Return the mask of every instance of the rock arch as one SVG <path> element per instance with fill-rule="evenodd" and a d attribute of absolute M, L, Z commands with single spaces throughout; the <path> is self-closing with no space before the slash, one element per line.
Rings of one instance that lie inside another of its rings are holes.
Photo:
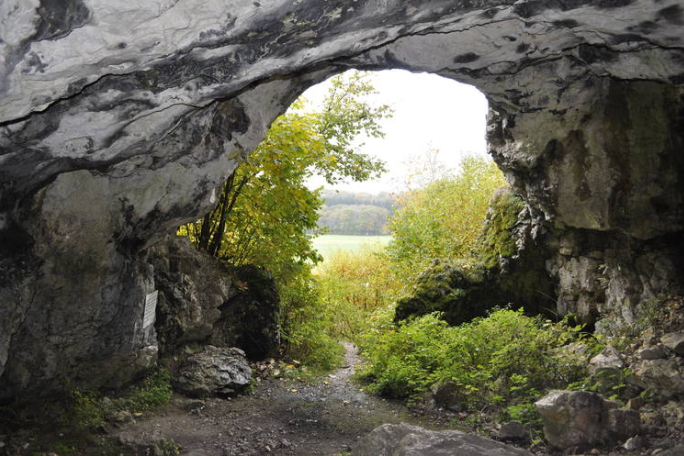
<path fill-rule="evenodd" d="M 142 327 L 143 299 L 154 287 L 144 249 L 160 235 L 207 211 L 214 199 L 213 189 L 260 142 L 270 122 L 309 86 L 347 68 L 400 68 L 434 73 L 478 86 L 489 98 L 488 138 L 490 151 L 529 206 L 546 243 L 558 253 L 547 266 L 560 279 L 558 310 L 617 315 L 629 322 L 642 300 L 681 290 L 681 239 L 684 222 L 684 10 L 678 1 L 624 0 L 353 0 L 151 0 L 135 5 L 120 0 L 7 0 L 0 5 L 0 321 L 0 400 L 28 390 L 46 390 L 64 380 L 93 387 L 124 382 L 155 359 L 155 330 Z"/>

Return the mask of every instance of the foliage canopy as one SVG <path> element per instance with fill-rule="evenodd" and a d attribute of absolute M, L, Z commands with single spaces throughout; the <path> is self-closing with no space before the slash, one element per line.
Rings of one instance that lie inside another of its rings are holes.
<path fill-rule="evenodd" d="M 412 280 L 435 259 L 454 259 L 467 257 L 476 246 L 485 220 L 490 200 L 495 190 L 506 184 L 503 175 L 493 162 L 482 158 L 468 157 L 463 160 L 460 172 L 454 176 L 440 177 L 421 188 L 409 191 L 400 197 L 399 203 L 400 207 L 390 220 L 390 229 L 393 235 L 393 241 L 388 245 L 387 253 L 399 276 Z"/>

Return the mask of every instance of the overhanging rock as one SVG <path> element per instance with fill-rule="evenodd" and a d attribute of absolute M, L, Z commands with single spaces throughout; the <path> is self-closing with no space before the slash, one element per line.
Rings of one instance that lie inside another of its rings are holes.
<path fill-rule="evenodd" d="M 684 12 L 680 2 L 640 0 L 597 1 L 325 0 L 166 0 L 127 2 L 120 0 L 4 0 L 0 8 L 0 399 L 10 398 L 25 390 L 48 391 L 67 380 L 76 386 L 117 385 L 146 367 L 156 341 L 153 329 L 142 325 L 146 296 L 156 289 L 143 250 L 165 233 L 207 211 L 215 201 L 214 189 L 262 139 L 268 126 L 305 88 L 347 68 L 427 71 L 477 86 L 489 99 L 488 141 L 491 153 L 549 233 L 547 240 L 559 252 L 548 267 L 560 279 L 559 308 L 589 315 L 614 312 L 628 319 L 637 314 L 638 303 L 681 286 L 681 238 L 684 221 L 684 100 Z"/>

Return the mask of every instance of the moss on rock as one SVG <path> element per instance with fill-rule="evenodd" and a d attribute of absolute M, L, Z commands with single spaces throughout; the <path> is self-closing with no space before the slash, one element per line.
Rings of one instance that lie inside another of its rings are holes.
<path fill-rule="evenodd" d="M 476 255 L 478 259 L 485 267 L 490 269 L 498 267 L 500 258 L 513 256 L 517 250 L 515 238 L 512 233 L 518 221 L 519 215 L 525 205 L 523 200 L 514 194 L 507 188 L 502 188 L 495 194 L 490 203 L 490 207 L 478 245 Z"/>
<path fill-rule="evenodd" d="M 467 322 L 477 317 L 486 315 L 487 311 L 497 306 L 511 306 L 524 309 L 529 314 L 546 313 L 545 308 L 552 308 L 555 301 L 555 284 L 546 271 L 545 264 L 548 254 L 546 250 L 537 245 L 519 248 L 518 240 L 528 234 L 523 230 L 516 230 L 525 203 L 508 188 L 503 188 L 493 196 L 481 237 L 471 258 L 464 260 L 435 260 L 429 268 L 420 275 L 411 295 L 398 301 L 395 316 L 395 322 L 437 311 L 442 312 L 443 317 L 451 326 Z"/>

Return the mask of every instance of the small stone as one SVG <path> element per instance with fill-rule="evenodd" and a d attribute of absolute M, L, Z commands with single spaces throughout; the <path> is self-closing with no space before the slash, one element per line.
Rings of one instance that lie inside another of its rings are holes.
<path fill-rule="evenodd" d="M 668 333 L 661 337 L 661 342 L 668 348 L 674 351 L 678 355 L 684 355 L 684 333 Z"/>
<path fill-rule="evenodd" d="M 662 359 L 666 357 L 666 352 L 662 347 L 656 346 L 649 346 L 644 348 L 643 348 L 636 353 L 638 357 L 643 360 L 647 360 Z"/>
<path fill-rule="evenodd" d="M 585 391 L 563 391 L 557 390 L 551 392 L 534 404 L 544 423 L 544 432 L 546 439 L 552 446 L 562 449 L 574 447 L 586 447 L 604 443 L 608 437 L 608 431 L 605 427 L 607 403 L 599 394 Z"/>
<path fill-rule="evenodd" d="M 502 425 L 498 433 L 498 439 L 505 441 L 525 441 L 529 439 L 529 431 L 526 426 L 516 421 L 512 421 Z"/>
<path fill-rule="evenodd" d="M 642 332 L 641 339 L 644 343 L 644 345 L 654 345 L 657 341 L 657 337 L 656 339 L 654 328 L 650 327 L 648 328 Z"/>
<path fill-rule="evenodd" d="M 619 438 L 623 438 L 633 436 L 639 433 L 641 424 L 639 412 L 631 409 L 613 409 L 608 411 L 608 428 L 610 432 Z"/>
<path fill-rule="evenodd" d="M 642 408 L 644 406 L 645 402 L 644 398 L 639 397 L 635 397 L 635 398 L 630 399 L 627 404 L 627 408 L 634 410 L 638 410 Z"/>
<path fill-rule="evenodd" d="M 611 346 L 606 346 L 603 351 L 590 360 L 588 368 L 590 374 L 594 376 L 602 372 L 617 372 L 626 366 L 618 350 Z"/>
<path fill-rule="evenodd" d="M 634 451 L 646 447 L 646 443 L 647 443 L 645 438 L 641 436 L 635 436 L 630 438 L 623 444 L 623 448 L 628 451 Z"/>
<path fill-rule="evenodd" d="M 648 411 L 640 413 L 640 418 L 643 424 L 648 428 L 657 429 L 665 425 L 665 421 L 663 416 L 660 412 L 656 411 Z"/>

